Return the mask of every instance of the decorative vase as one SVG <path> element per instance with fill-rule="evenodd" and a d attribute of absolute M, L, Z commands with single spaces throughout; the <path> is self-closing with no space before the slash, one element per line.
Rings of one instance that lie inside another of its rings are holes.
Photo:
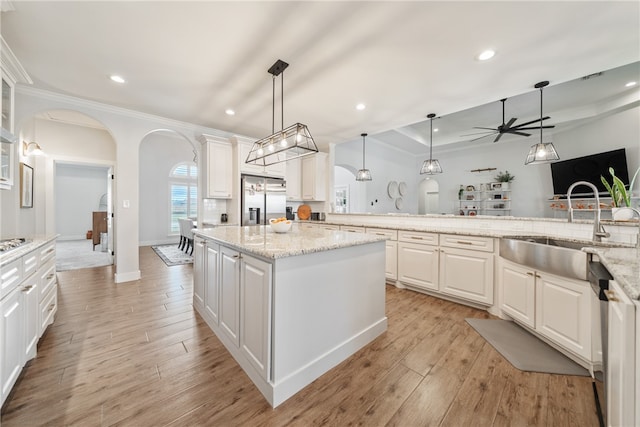
<path fill-rule="evenodd" d="M 505 191 L 510 189 L 510 182 L 502 182 L 501 185 L 501 190 L 503 190 Z"/>
<path fill-rule="evenodd" d="M 634 215 L 634 213 L 632 209 L 624 207 L 616 207 L 612 208 L 612 216 L 615 221 L 625 221 L 633 219 Z"/>

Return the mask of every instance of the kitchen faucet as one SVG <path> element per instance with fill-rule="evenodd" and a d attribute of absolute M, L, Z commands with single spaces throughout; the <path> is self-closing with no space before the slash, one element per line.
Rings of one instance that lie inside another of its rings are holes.
<path fill-rule="evenodd" d="M 600 201 L 599 197 L 598 190 L 592 183 L 585 181 L 577 181 L 570 186 L 567 192 L 568 216 L 568 222 L 573 222 L 573 210 L 571 202 L 571 193 L 574 188 L 580 185 L 584 185 L 592 189 L 595 199 L 593 237 L 593 242 L 600 242 L 603 237 L 606 238 L 610 237 L 610 233 L 606 232 L 604 228 L 600 223 L 601 217 Z"/>

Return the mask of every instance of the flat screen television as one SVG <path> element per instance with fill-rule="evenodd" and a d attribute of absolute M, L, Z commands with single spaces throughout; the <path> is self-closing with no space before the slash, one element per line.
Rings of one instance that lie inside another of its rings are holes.
<path fill-rule="evenodd" d="M 609 172 L 610 167 L 614 168 L 616 176 L 622 180 L 628 187 L 629 181 L 625 148 L 615 150 L 557 162 L 551 164 L 551 170 L 554 194 L 559 195 L 566 195 L 569 187 L 576 181 L 586 181 L 594 184 L 602 195 L 608 196 L 607 190 L 602 183 L 600 177 L 602 174 L 611 183 L 611 176 Z M 578 193 L 586 193 L 590 192 L 587 187 L 576 188 Z"/>

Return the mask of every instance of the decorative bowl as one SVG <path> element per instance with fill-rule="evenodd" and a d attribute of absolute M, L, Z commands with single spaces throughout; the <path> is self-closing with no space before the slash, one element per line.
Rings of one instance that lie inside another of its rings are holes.
<path fill-rule="evenodd" d="M 269 221 L 271 229 L 275 232 L 278 233 L 285 233 L 289 231 L 291 229 L 292 225 L 292 221 L 290 220 L 286 220 L 270 219 Z"/>

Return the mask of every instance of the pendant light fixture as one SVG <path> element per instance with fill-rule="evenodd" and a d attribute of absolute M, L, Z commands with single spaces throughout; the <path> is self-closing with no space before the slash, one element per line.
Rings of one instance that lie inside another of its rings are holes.
<path fill-rule="evenodd" d="M 318 149 L 306 125 L 299 123 L 284 128 L 283 101 L 284 96 L 283 83 L 283 73 L 289 64 L 279 59 L 269 68 L 268 72 L 272 75 L 273 94 L 272 109 L 272 134 L 255 142 L 254 143 L 244 163 L 266 166 L 305 156 L 310 154 L 317 153 Z M 281 130 L 275 133 L 275 79 L 280 75 L 281 77 Z"/>
<path fill-rule="evenodd" d="M 534 87 L 540 90 L 540 142 L 531 146 L 530 150 L 526 159 L 525 165 L 534 164 L 542 164 L 551 162 L 559 159 L 559 157 L 552 142 L 547 143 L 543 143 L 543 127 L 542 123 L 543 117 L 543 88 L 547 86 L 550 83 L 547 81 L 543 81 L 536 84 Z"/>
<path fill-rule="evenodd" d="M 362 133 L 361 135 L 363 139 L 363 143 L 362 141 L 363 146 L 362 150 L 363 156 L 363 164 L 362 169 L 358 170 L 356 176 L 356 181 L 371 181 L 372 179 L 371 173 L 370 170 L 365 168 L 365 139 L 368 134 L 366 133 Z"/>
<path fill-rule="evenodd" d="M 420 170 L 420 174 L 437 174 L 442 173 L 442 169 L 437 159 L 433 159 L 432 154 L 433 125 L 433 119 L 436 115 L 432 113 L 426 116 L 430 119 L 430 144 L 429 159 L 424 161 Z"/>

